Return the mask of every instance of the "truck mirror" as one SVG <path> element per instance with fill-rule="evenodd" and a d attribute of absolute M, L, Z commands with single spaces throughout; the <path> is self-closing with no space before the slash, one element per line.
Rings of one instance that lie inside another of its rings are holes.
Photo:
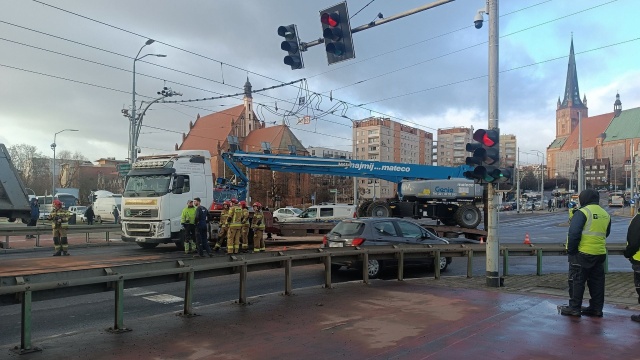
<path fill-rule="evenodd" d="M 184 186 L 185 179 L 184 176 L 178 176 L 176 180 L 176 189 L 182 189 Z"/>

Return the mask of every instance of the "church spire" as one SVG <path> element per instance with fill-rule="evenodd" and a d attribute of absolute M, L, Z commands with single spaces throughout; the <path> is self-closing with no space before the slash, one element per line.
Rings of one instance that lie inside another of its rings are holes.
<path fill-rule="evenodd" d="M 574 51 L 573 36 L 571 40 L 570 53 L 566 81 L 565 89 L 564 98 L 561 104 L 561 108 L 571 107 L 576 108 L 582 108 L 586 107 L 581 100 L 580 97 L 578 82 L 577 71 Z"/>
<path fill-rule="evenodd" d="M 252 86 L 250 82 L 249 83 L 248 75 L 247 78 L 245 85 L 244 83 L 244 96 L 248 98 L 252 98 Z"/>

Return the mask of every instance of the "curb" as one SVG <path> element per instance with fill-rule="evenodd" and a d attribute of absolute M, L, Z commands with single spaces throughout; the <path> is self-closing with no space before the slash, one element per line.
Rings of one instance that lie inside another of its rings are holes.
<path fill-rule="evenodd" d="M 17 248 L 11 248 L 7 249 L 3 248 L 0 248 L 0 254 L 6 254 L 25 253 L 32 252 L 49 251 L 53 251 L 54 247 L 52 246 L 42 246 L 38 247 L 34 246 L 33 247 Z M 112 240 L 108 242 L 105 241 L 98 243 L 69 244 L 69 249 L 78 248 L 100 247 L 107 246 L 118 246 L 131 245 L 135 243 L 126 243 L 119 240 Z"/>

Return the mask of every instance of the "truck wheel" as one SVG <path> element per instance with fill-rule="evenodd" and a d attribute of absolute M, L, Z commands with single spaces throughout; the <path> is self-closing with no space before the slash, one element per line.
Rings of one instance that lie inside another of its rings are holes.
<path fill-rule="evenodd" d="M 460 227 L 474 229 L 481 223 L 482 215 L 480 211 L 475 205 L 471 204 L 467 204 L 458 208 L 454 216 L 457 223 Z"/>
<path fill-rule="evenodd" d="M 357 212 L 357 216 L 360 217 L 367 217 L 368 215 L 368 207 L 371 205 L 372 201 L 368 200 L 366 200 L 362 202 L 358 208 Z"/>
<path fill-rule="evenodd" d="M 370 204 L 367 209 L 367 215 L 371 217 L 391 217 L 392 213 L 391 209 L 386 201 L 375 201 Z"/>
<path fill-rule="evenodd" d="M 158 246 L 160 244 L 156 243 L 137 243 L 137 245 L 144 249 L 152 249 Z"/>

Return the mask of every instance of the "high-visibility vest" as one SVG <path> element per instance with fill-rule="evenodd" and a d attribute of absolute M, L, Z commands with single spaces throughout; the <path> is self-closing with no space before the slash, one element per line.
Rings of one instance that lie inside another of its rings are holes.
<path fill-rule="evenodd" d="M 602 255 L 606 254 L 606 234 L 610 219 L 610 215 L 598 205 L 592 204 L 581 208 L 580 210 L 585 215 L 586 219 L 578 249 L 579 252 L 592 255 Z"/>
<path fill-rule="evenodd" d="M 181 223 L 186 224 L 195 224 L 196 210 L 196 208 L 192 206 L 193 207 L 191 207 L 186 206 L 183 210 L 181 216 Z"/>
<path fill-rule="evenodd" d="M 241 228 L 242 226 L 243 214 L 243 209 L 239 206 L 234 206 L 230 209 L 229 214 L 229 224 L 230 228 Z"/>
<path fill-rule="evenodd" d="M 229 217 L 230 212 L 230 208 L 227 209 L 223 208 L 220 215 L 220 226 L 222 227 L 226 227 L 228 226 L 227 222 Z"/>
<path fill-rule="evenodd" d="M 640 262 L 640 248 L 632 257 L 633 260 Z M 636 214 L 635 216 L 639 216 L 640 214 Z M 627 244 L 628 246 L 628 241 Z"/>
<path fill-rule="evenodd" d="M 264 215 L 262 211 L 263 210 L 259 210 L 254 213 L 252 223 L 252 227 L 255 229 L 260 230 L 264 230 L 265 228 L 265 224 Z"/>

